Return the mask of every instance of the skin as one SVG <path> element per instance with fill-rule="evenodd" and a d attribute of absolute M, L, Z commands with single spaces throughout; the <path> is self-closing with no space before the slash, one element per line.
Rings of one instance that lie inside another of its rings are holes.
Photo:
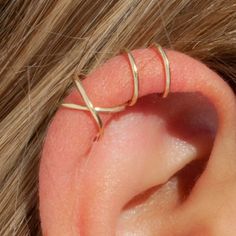
<path fill-rule="evenodd" d="M 156 95 L 164 90 L 163 66 L 157 53 L 152 49 L 140 49 L 132 51 L 138 67 L 140 83 L 139 102 L 125 111 L 115 115 L 99 114 L 106 125 L 104 134 L 98 142 L 93 141 L 97 133 L 97 127 L 89 113 L 63 108 L 58 110 L 48 130 L 42 154 L 40 169 L 40 212 L 43 234 L 48 236 L 73 235 L 91 236 L 98 235 L 106 236 L 117 235 L 215 235 L 235 235 L 236 231 L 234 220 L 236 216 L 236 170 L 236 102 L 234 94 L 222 78 L 201 63 L 179 52 L 166 51 L 171 65 L 171 74 L 172 78 L 171 93 L 165 100 Z M 109 60 L 89 75 L 83 83 L 90 98 L 96 106 L 107 107 L 118 105 L 128 101 L 132 96 L 132 74 L 126 58 L 120 55 Z M 65 101 L 80 104 L 84 103 L 77 91 L 73 90 Z M 193 163 L 189 168 L 189 163 Z"/>

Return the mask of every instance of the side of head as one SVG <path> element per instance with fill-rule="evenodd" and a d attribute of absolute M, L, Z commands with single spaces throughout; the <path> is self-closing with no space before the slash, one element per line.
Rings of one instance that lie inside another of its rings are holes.
<path fill-rule="evenodd" d="M 218 116 L 218 110 L 226 109 L 224 113 L 227 117 L 232 116 L 234 110 L 230 108 L 229 96 L 232 92 L 229 86 L 235 91 L 236 66 L 235 25 L 236 6 L 230 1 L 196 1 L 187 0 L 183 1 L 113 1 L 71 0 L 27 2 L 23 1 L 0 1 L 1 42 L 0 79 L 0 132 L 0 182 L 1 186 L 0 197 L 0 235 L 40 235 L 40 226 L 38 206 L 38 173 L 46 132 L 50 124 L 56 128 L 56 119 L 65 113 L 60 110 L 56 113 L 59 105 L 69 92 L 72 84 L 71 78 L 74 71 L 90 75 L 89 79 L 84 81 L 86 88 L 91 90 L 91 94 L 96 93 L 97 101 L 104 105 L 108 102 L 116 102 L 106 99 L 107 89 L 119 98 L 131 98 L 131 90 L 129 80 L 124 81 L 123 88 L 117 91 L 112 79 L 108 89 L 104 84 L 110 76 L 115 77 L 119 71 L 117 67 L 121 63 L 128 69 L 126 61 L 120 58 L 116 65 L 112 64 L 115 56 L 123 48 L 144 48 L 152 41 L 160 43 L 163 47 L 172 49 L 173 55 L 172 60 L 179 59 L 177 50 L 202 62 L 199 70 L 205 72 L 204 63 L 221 77 L 221 86 L 211 81 L 214 72 L 204 79 L 205 84 L 215 86 L 219 93 L 219 100 L 209 97 L 209 91 L 198 97 L 195 90 L 197 85 L 200 95 L 204 86 L 198 84 L 191 90 L 181 91 L 177 89 L 175 94 L 160 102 L 155 96 L 151 97 L 150 89 L 137 105 L 109 124 L 105 135 L 114 134 L 123 136 L 125 127 L 131 129 L 126 141 L 147 131 L 152 139 L 145 139 L 149 145 L 145 151 L 151 150 L 163 140 L 162 147 L 168 150 L 173 149 L 169 146 L 171 139 L 177 147 L 183 147 L 191 157 L 202 156 L 204 161 L 196 162 L 187 167 L 188 159 L 166 172 L 160 183 L 176 174 L 176 177 L 162 188 L 167 189 L 171 184 L 183 188 L 182 197 L 190 196 L 188 191 L 204 168 L 215 144 L 221 143 L 220 135 L 225 133 L 225 127 L 220 127 L 224 132 L 220 133 L 215 127 L 224 123 L 215 121 L 224 116 Z M 94 170 L 94 176 L 88 176 L 91 188 L 86 188 L 88 182 L 83 182 L 82 195 L 89 196 L 89 204 L 84 206 L 84 219 L 92 218 L 91 212 L 97 208 L 88 208 L 89 205 L 99 207 L 96 202 L 114 204 L 102 197 L 104 192 L 100 191 L 109 175 L 107 165 L 111 164 L 111 169 L 126 173 L 131 177 L 130 170 L 123 168 L 126 163 L 127 168 L 131 167 L 135 161 L 124 157 L 122 162 L 111 162 L 120 157 L 109 158 L 113 148 L 104 153 L 105 144 L 113 145 L 113 141 L 104 136 L 104 146 L 96 147 L 100 155 L 94 154 L 94 162 L 88 162 L 89 170 Z M 174 215 L 183 220 L 173 226 L 176 230 L 181 229 L 188 215 L 195 215 L 194 209 L 188 206 L 197 202 L 200 210 L 208 191 L 203 194 L 202 189 L 212 189 L 212 202 L 214 197 L 218 205 L 223 205 L 214 196 L 219 195 L 214 187 L 226 169 L 220 167 L 235 167 L 232 159 L 225 154 L 225 158 L 212 158 L 208 165 L 207 178 L 202 177 L 196 186 L 194 195 L 180 212 L 176 211 Z M 141 201 L 134 199 L 124 207 L 128 214 L 120 218 L 119 227 L 124 230 L 133 227 L 132 220 L 129 227 L 125 219 L 131 217 L 133 207 L 149 203 L 144 197 L 156 192 L 158 201 L 151 201 L 157 208 L 153 218 L 155 222 L 162 210 L 161 199 L 166 199 L 166 206 L 183 206 L 177 200 L 181 197 L 177 192 L 181 192 L 177 187 L 169 191 L 153 189 L 140 197 Z M 137 171 L 137 176 L 148 177 L 151 167 L 162 162 L 151 155 L 146 155 L 151 162 L 141 162 L 141 166 L 147 168 L 144 173 Z M 117 205 L 122 208 L 130 198 L 159 182 L 154 178 L 151 185 L 149 179 L 143 178 L 143 188 L 135 191 Z M 137 140 L 125 149 L 120 148 L 126 157 L 131 149 L 141 155 L 141 150 L 134 148 L 143 146 L 143 140 Z M 195 130 L 192 121 L 201 126 L 203 132 L 193 140 L 188 139 Z M 199 71 L 191 70 L 191 64 L 186 69 L 182 66 L 174 69 L 182 70 L 201 78 Z M 233 189 L 233 183 L 223 190 L 219 187 L 218 191 L 228 197 L 227 203 L 231 206 L 231 198 L 226 189 Z M 209 216 L 197 214 L 193 222 L 201 222 L 210 217 L 213 211 L 209 208 Z M 72 135 L 75 142 L 80 142 L 85 136 L 85 129 L 83 132 Z M 169 121 L 171 123 L 165 140 L 156 135 L 165 130 Z M 67 167 L 62 163 L 57 163 L 58 159 L 51 165 L 59 168 L 54 172 L 59 175 L 61 167 Z M 137 51 L 136 57 L 141 64 L 147 53 L 140 55 Z M 93 198 L 90 191 L 99 191 L 101 198 Z M 138 130 L 130 128 L 130 119 L 136 122 Z M 70 158 L 68 162 L 79 169 L 79 163 Z M 230 150 L 231 142 L 227 141 L 224 146 L 224 150 Z M 76 118 L 78 113 L 69 113 L 68 118 Z M 154 83 L 152 89 L 161 89 L 161 85 Z M 102 218 L 95 219 L 93 225 L 97 225 Z M 176 124 L 182 124 L 181 129 L 175 130 Z M 55 179 L 55 186 L 60 183 L 60 179 Z M 105 73 L 103 69 L 105 65 L 109 65 Z M 97 184 L 92 180 L 99 176 Z M 131 185 L 126 185 L 127 190 L 131 190 Z M 64 130 L 65 128 L 62 123 L 59 129 Z M 153 168 L 154 177 L 158 169 Z M 150 71 L 154 70 L 159 66 L 153 66 Z M 137 180 L 130 178 L 134 185 Z M 107 216 L 112 212 L 103 211 Z M 188 174 L 190 182 L 185 181 Z M 114 125 L 122 126 L 117 130 Z M 110 64 L 105 61 L 112 58 Z M 116 179 L 119 173 L 110 179 Z M 67 134 L 75 131 L 74 127 Z M 102 157 L 106 159 L 97 163 Z M 194 229 L 197 235 L 199 228 Z M 146 79 L 148 71 L 143 75 Z M 126 90 L 126 94 L 118 93 Z M 170 156 L 162 160 L 170 160 Z M 81 212 L 77 208 L 73 212 Z M 193 60 L 188 58 L 185 63 Z M 148 89 L 148 83 L 143 88 Z M 198 107 L 199 102 L 204 105 Z M 209 131 L 213 134 L 205 135 Z M 114 140 L 115 147 L 119 147 Z M 215 172 L 216 164 L 219 168 Z M 219 172 L 219 176 L 212 175 Z M 158 140 L 153 143 L 149 140 Z M 164 150 L 159 150 L 163 155 Z M 96 166 L 101 167 L 97 171 Z M 56 141 L 52 140 L 56 146 Z M 170 110 L 166 111 L 167 106 Z"/>

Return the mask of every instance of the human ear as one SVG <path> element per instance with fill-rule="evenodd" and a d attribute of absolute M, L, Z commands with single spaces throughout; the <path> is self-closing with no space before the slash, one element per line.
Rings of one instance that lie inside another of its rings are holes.
<path fill-rule="evenodd" d="M 236 230 L 232 222 L 225 223 L 226 219 L 236 218 L 236 185 L 234 184 L 236 159 L 236 109 L 235 96 L 227 84 L 216 74 L 201 63 L 179 52 L 166 51 L 171 65 L 171 94 L 165 100 L 156 95 L 162 92 L 164 87 L 163 68 L 160 58 L 153 49 L 140 49 L 132 51 L 138 68 L 140 83 L 140 100 L 136 105 L 114 115 L 108 114 L 100 114 L 106 126 L 104 133 L 97 143 L 93 141 L 97 131 L 96 124 L 89 113 L 60 107 L 48 130 L 43 150 L 40 168 L 40 214 L 44 235 L 92 235 L 110 236 L 115 235 L 218 235 L 232 235 Z M 109 107 L 125 103 L 132 97 L 132 73 L 125 57 L 121 55 L 111 59 L 98 68 L 83 81 L 87 93 L 95 105 L 101 107 Z M 77 91 L 72 91 L 65 101 L 81 104 L 82 100 Z M 218 207 L 227 202 L 230 206 Z"/>

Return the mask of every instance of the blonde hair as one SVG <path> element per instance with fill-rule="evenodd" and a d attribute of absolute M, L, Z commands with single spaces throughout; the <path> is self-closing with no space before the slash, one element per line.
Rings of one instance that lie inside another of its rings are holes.
<path fill-rule="evenodd" d="M 76 67 L 83 73 L 89 72 L 125 47 L 131 49 L 146 46 L 150 41 L 155 41 L 166 47 L 184 52 L 202 61 L 218 73 L 235 89 L 236 85 L 236 5 L 235 0 L 201 0 L 197 1 L 187 0 L 129 0 L 80 0 L 36 1 L 30 0 L 0 1 L 0 47 L 1 51 L 0 64 L 0 184 L 0 236 L 19 235 L 41 235 L 38 213 L 38 171 L 41 149 L 46 130 L 58 106 L 66 94 L 71 84 L 71 76 Z"/>

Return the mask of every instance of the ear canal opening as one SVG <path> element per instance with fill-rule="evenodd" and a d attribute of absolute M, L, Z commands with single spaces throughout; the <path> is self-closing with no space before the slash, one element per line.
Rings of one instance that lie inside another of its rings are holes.
<path fill-rule="evenodd" d="M 120 218 L 118 222 L 118 228 L 124 231 L 130 231 L 135 232 L 135 229 L 130 228 L 129 224 L 134 224 L 131 222 L 139 222 L 139 228 L 142 225 L 152 225 L 154 221 L 156 225 L 156 232 L 161 232 L 167 228 L 162 229 L 161 225 L 165 223 L 168 225 L 171 218 L 172 213 L 180 207 L 187 201 L 190 196 L 195 185 L 202 174 L 207 164 L 208 158 L 204 159 L 200 159 L 194 160 L 188 164 L 182 169 L 173 176 L 165 183 L 161 185 L 152 187 L 137 195 L 133 198 L 125 205 L 121 211 Z M 148 236 L 148 229 L 147 234 Z"/>
<path fill-rule="evenodd" d="M 155 197 L 156 199 L 159 193 L 160 196 L 168 184 L 168 191 L 169 191 L 173 190 L 178 198 L 178 202 L 175 203 L 177 204 L 181 204 L 185 202 L 190 194 L 196 183 L 204 171 L 205 168 L 207 164 L 208 158 L 203 158 L 205 159 L 200 159 L 194 160 L 185 166 L 184 168 L 179 171 L 173 176 L 165 183 L 161 185 L 155 186 L 148 189 L 132 198 L 123 208 L 122 210 L 125 211 L 129 211 L 134 209 L 143 207 L 146 203 L 146 205 L 151 201 L 155 201 Z"/>
<path fill-rule="evenodd" d="M 138 222 L 139 228 L 145 227 L 145 225 L 151 225 L 155 224 L 155 232 L 159 232 L 160 235 L 163 235 L 161 230 L 166 231 L 166 228 L 163 229 L 161 225 L 172 225 L 170 220 L 173 212 L 184 204 L 188 199 L 191 194 L 192 190 L 203 172 L 207 163 L 207 159 L 200 159 L 198 160 L 194 160 L 173 176 L 165 183 L 161 185 L 153 187 L 137 195 L 133 198 L 125 205 L 121 211 L 120 217 L 118 221 L 117 232 L 126 232 L 128 231 L 134 233 L 137 227 L 133 229 L 131 225 L 135 225 L 134 222 Z M 147 228 L 146 234 L 150 233 Z M 117 235 L 123 235 L 121 233 Z M 152 229 L 153 232 L 153 226 Z"/>

